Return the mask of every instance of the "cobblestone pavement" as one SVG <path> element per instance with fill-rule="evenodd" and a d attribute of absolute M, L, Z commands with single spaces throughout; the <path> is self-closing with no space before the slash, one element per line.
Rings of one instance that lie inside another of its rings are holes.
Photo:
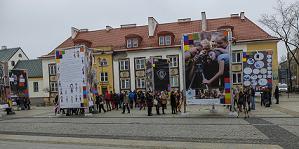
<path fill-rule="evenodd" d="M 299 147 L 299 115 L 297 109 L 299 102 L 294 97 L 290 100 L 282 98 L 279 105 L 274 105 L 270 108 L 261 107 L 257 104 L 256 110 L 250 112 L 250 118 L 246 119 L 242 118 L 231 118 L 227 108 L 222 106 L 216 106 L 217 112 L 211 112 L 209 106 L 188 106 L 187 113 L 183 113 L 175 115 L 170 114 L 170 108 L 167 108 L 167 115 L 155 115 L 152 117 L 146 117 L 146 110 L 132 110 L 130 114 L 121 114 L 121 111 L 115 111 L 87 116 L 76 116 L 68 117 L 59 115 L 55 117 L 51 107 L 35 107 L 30 111 L 17 111 L 17 115 L 7 116 L 0 118 L 0 148 L 22 148 L 21 142 L 24 142 L 24 148 L 32 146 L 37 143 L 42 148 L 80 148 L 85 145 L 87 149 L 96 146 L 119 148 L 158 148 L 162 147 L 173 148 L 195 148 L 199 146 L 203 148 L 286 148 L 294 149 Z M 81 141 L 85 139 L 86 143 Z"/>

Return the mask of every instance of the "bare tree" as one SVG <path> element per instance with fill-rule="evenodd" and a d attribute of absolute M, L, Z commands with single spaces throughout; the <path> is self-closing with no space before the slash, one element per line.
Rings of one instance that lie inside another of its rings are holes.
<path fill-rule="evenodd" d="M 299 48 L 299 1 L 289 4 L 288 5 L 281 0 L 278 0 L 277 8 L 276 6 L 274 9 L 277 12 L 274 14 L 270 14 L 272 15 L 266 14 L 262 15 L 261 19 L 258 21 L 267 27 L 269 29 L 275 33 L 275 35 L 279 37 L 284 43 L 287 50 L 287 53 L 290 53 L 292 57 L 299 66 L 299 63 L 297 59 L 294 54 Z M 291 48 L 295 48 L 292 52 Z"/>

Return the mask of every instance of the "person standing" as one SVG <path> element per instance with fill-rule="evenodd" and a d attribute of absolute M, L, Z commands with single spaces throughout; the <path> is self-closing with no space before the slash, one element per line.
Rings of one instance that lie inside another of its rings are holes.
<path fill-rule="evenodd" d="M 129 98 L 127 93 L 126 90 L 123 96 L 124 97 L 123 102 L 123 110 L 122 114 L 126 113 L 125 112 L 126 107 L 127 109 L 129 114 L 130 113 L 129 102 Z"/>
<path fill-rule="evenodd" d="M 170 95 L 170 99 L 171 103 L 172 114 L 176 114 L 176 96 L 174 92 L 172 91 Z"/>
<path fill-rule="evenodd" d="M 148 116 L 152 116 L 154 114 L 152 114 L 153 100 L 153 96 L 151 92 L 147 92 L 146 95 L 146 100 L 148 108 Z"/>
<path fill-rule="evenodd" d="M 99 95 L 96 95 L 96 101 L 95 102 L 97 111 L 99 111 L 100 103 L 99 99 Z"/>
<path fill-rule="evenodd" d="M 254 110 L 255 110 L 255 90 L 253 86 L 251 86 L 251 109 Z"/>
<path fill-rule="evenodd" d="M 97 96 L 97 97 L 99 101 L 99 113 L 101 113 L 101 110 L 102 108 L 105 114 L 106 110 L 104 108 L 104 101 L 102 96 Z"/>
<path fill-rule="evenodd" d="M 154 104 L 156 108 L 156 114 L 159 115 L 160 115 L 160 96 L 158 92 L 156 92 L 154 96 Z"/>
<path fill-rule="evenodd" d="M 277 85 L 274 92 L 274 95 L 276 100 L 276 104 L 279 104 L 279 90 Z"/>
<path fill-rule="evenodd" d="M 111 94 L 107 91 L 106 90 L 105 97 L 106 107 L 107 111 L 111 111 L 111 102 L 110 104 L 111 100 Z"/>
<path fill-rule="evenodd" d="M 160 98 L 161 100 L 162 110 L 162 114 L 166 114 L 165 113 L 164 109 L 165 111 L 167 104 L 167 100 L 168 96 L 167 98 L 167 93 L 163 91 L 162 90 Z"/>

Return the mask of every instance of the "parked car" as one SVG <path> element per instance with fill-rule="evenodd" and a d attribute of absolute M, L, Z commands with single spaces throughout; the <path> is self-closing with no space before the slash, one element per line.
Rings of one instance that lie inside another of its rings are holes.
<path fill-rule="evenodd" d="M 278 86 L 279 92 L 288 92 L 288 88 L 287 84 L 279 84 Z"/>

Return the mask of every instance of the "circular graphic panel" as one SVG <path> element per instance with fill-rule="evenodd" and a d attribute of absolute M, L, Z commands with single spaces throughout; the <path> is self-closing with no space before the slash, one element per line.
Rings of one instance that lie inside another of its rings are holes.
<path fill-rule="evenodd" d="M 253 69 L 253 73 L 255 74 L 259 74 L 260 72 L 260 70 L 258 69 Z"/>
<path fill-rule="evenodd" d="M 267 75 L 267 78 L 270 79 L 272 78 L 272 75 Z"/>
<path fill-rule="evenodd" d="M 267 69 L 266 68 L 262 68 L 260 71 L 261 74 L 266 74 L 267 73 Z"/>
<path fill-rule="evenodd" d="M 250 86 L 251 84 L 251 82 L 249 81 L 244 81 L 244 86 Z"/>
<path fill-rule="evenodd" d="M 252 69 L 248 67 L 247 66 L 244 70 L 244 74 L 251 74 L 252 73 Z"/>
<path fill-rule="evenodd" d="M 272 58 L 272 55 L 267 55 L 268 60 L 269 59 Z"/>
<path fill-rule="evenodd" d="M 257 61 L 259 61 L 263 60 L 264 56 L 264 54 L 262 53 L 257 53 L 254 55 L 254 59 Z"/>
<path fill-rule="evenodd" d="M 249 58 L 247 61 L 247 63 L 251 65 L 255 63 L 253 62 L 255 62 L 253 58 Z"/>
<path fill-rule="evenodd" d="M 250 78 L 250 75 L 244 75 L 244 80 L 250 80 L 251 76 Z"/>
<path fill-rule="evenodd" d="M 272 70 L 272 67 L 267 67 L 267 70 Z"/>
<path fill-rule="evenodd" d="M 270 63 L 272 62 L 272 59 L 267 59 L 267 62 Z"/>
<path fill-rule="evenodd" d="M 263 86 L 267 85 L 267 80 L 265 79 L 260 79 L 258 82 L 259 85 Z"/>
<path fill-rule="evenodd" d="M 256 61 L 254 65 L 255 67 L 259 69 L 264 67 L 264 62 L 262 61 Z"/>
<path fill-rule="evenodd" d="M 256 80 L 258 78 L 257 75 L 252 75 L 251 78 L 252 80 Z"/>
<path fill-rule="evenodd" d="M 267 63 L 268 68 L 269 67 L 272 67 L 272 63 Z"/>
<path fill-rule="evenodd" d="M 272 73 L 272 71 L 268 71 L 268 74 L 271 75 Z"/>
<path fill-rule="evenodd" d="M 251 83 L 251 85 L 256 86 L 257 85 L 257 81 L 256 80 L 252 80 Z"/>
<path fill-rule="evenodd" d="M 262 75 L 261 75 L 256 76 L 260 79 L 264 76 Z"/>
<path fill-rule="evenodd" d="M 265 73 L 262 78 L 266 79 L 267 77 L 267 75 Z"/>

